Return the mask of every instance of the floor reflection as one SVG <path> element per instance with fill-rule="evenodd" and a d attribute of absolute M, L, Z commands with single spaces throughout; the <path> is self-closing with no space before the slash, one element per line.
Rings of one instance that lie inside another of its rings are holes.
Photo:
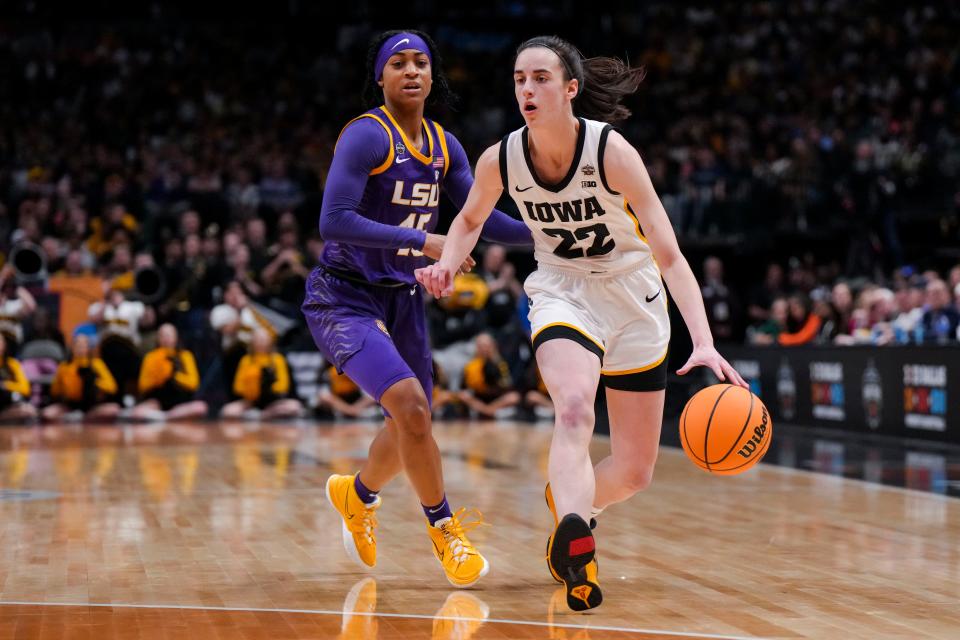
<path fill-rule="evenodd" d="M 489 606 L 474 593 L 463 591 L 454 591 L 449 594 L 443 604 L 433 617 L 431 640 L 469 640 L 483 625 L 489 616 Z M 376 614 L 378 586 L 374 577 L 366 577 L 355 583 L 348 592 L 344 600 L 340 640 L 378 640 L 381 621 Z M 415 620 L 404 623 L 408 626 L 416 625 Z"/>
<path fill-rule="evenodd" d="M 827 430 L 778 425 L 769 450 L 764 459 L 764 463 L 793 468 L 956 497 L 960 497 L 960 447 L 917 441 L 904 441 L 893 438 L 852 434 Z M 663 442 L 680 446 L 676 429 L 665 425 Z"/>
<path fill-rule="evenodd" d="M 377 424 L 336 426 L 294 425 L 263 425 L 244 422 L 172 423 L 161 425 L 65 425 L 0 427 L 0 488 L 7 490 L 0 498 L 26 486 L 51 491 L 95 490 L 108 484 L 117 471 L 117 453 L 120 448 L 133 448 L 143 488 L 156 500 L 167 500 L 172 494 L 190 495 L 198 485 L 196 479 L 206 458 L 204 444 L 229 445 L 235 476 L 229 481 L 241 490 L 257 491 L 284 488 L 289 470 L 298 466 L 327 468 L 340 473 L 350 472 L 367 452 L 361 447 L 301 447 L 302 442 L 346 442 L 361 432 L 373 435 Z M 960 448 L 922 442 L 779 425 L 764 463 L 940 494 L 960 497 Z M 513 469 L 525 456 L 487 450 L 490 438 L 483 437 L 486 425 L 468 425 L 473 436 L 444 455 L 466 461 L 469 467 Z M 679 447 L 676 427 L 667 423 L 663 431 L 663 443 Z M 513 432 L 517 438 L 515 454 L 527 447 L 522 428 Z M 42 482 L 26 483 L 30 475 Z"/>

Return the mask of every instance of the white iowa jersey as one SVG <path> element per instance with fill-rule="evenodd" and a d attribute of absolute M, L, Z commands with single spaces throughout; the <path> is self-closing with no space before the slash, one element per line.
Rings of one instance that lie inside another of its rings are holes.
<path fill-rule="evenodd" d="M 651 256 L 651 251 L 643 236 L 638 220 L 622 195 L 611 191 L 607 185 L 603 169 L 604 146 L 612 126 L 605 123 L 579 118 L 580 125 L 574 159 L 566 176 L 557 184 L 547 184 L 536 175 L 529 151 L 527 127 L 508 134 L 502 141 L 500 151 L 500 170 L 505 189 L 515 201 L 522 217 L 532 232 L 535 256 L 539 265 L 585 273 L 613 273 L 631 271 Z"/>

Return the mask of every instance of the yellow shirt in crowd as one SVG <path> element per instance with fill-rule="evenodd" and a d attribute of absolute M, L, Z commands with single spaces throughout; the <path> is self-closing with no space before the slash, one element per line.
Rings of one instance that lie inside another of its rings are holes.
<path fill-rule="evenodd" d="M 345 374 L 338 373 L 335 367 L 331 366 L 328 371 L 331 391 L 334 395 L 341 398 L 349 396 L 359 391 L 357 385 Z"/>
<path fill-rule="evenodd" d="M 23 371 L 18 361 L 12 358 L 6 358 L 0 370 L 0 380 L 2 380 L 2 388 L 11 393 L 18 393 L 23 396 L 30 396 L 30 384 Z"/>
<path fill-rule="evenodd" d="M 176 350 L 161 347 L 148 352 L 143 360 L 139 374 L 138 389 L 141 395 L 146 394 L 152 390 L 163 386 L 171 377 L 178 386 L 187 391 L 195 391 L 199 385 L 199 375 L 194 357 L 189 350 Z M 179 371 L 175 373 L 172 358 L 180 361 Z"/>
<path fill-rule="evenodd" d="M 103 361 L 99 358 L 87 358 L 83 359 L 74 359 L 69 362 L 61 363 L 58 367 L 52 384 L 51 393 L 54 398 L 72 401 L 80 401 L 83 397 L 83 383 L 78 371 L 81 367 L 90 367 L 95 375 L 95 386 L 105 394 L 110 395 L 116 393 L 118 388 L 115 380 Z"/>
<path fill-rule="evenodd" d="M 478 357 L 470 361 L 464 368 L 464 383 L 465 387 L 477 393 L 492 393 L 498 389 L 489 387 L 485 378 L 484 370 L 487 360 Z M 500 387 L 510 387 L 510 380 L 509 369 L 505 361 L 501 360 L 495 363 L 499 374 L 499 378 L 498 382 Z"/>
<path fill-rule="evenodd" d="M 280 397 L 286 396 L 290 388 L 290 379 L 286 362 L 281 354 L 275 352 L 268 354 L 249 354 L 244 356 L 239 363 L 234 382 L 233 389 L 237 395 L 250 402 L 254 402 L 260 398 L 260 388 L 261 372 L 264 368 L 273 367 L 275 374 L 275 381 L 271 386 L 272 393 Z"/>

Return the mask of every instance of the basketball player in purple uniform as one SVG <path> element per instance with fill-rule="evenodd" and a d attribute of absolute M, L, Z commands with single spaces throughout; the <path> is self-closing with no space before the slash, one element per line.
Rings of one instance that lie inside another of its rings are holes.
<path fill-rule="evenodd" d="M 431 434 L 432 367 L 422 293 L 413 272 L 441 255 L 445 237 L 433 234 L 437 224 L 439 193 L 443 187 L 458 207 L 463 205 L 474 181 L 462 145 L 435 122 L 424 119 L 424 106 L 434 87 L 434 99 L 449 100 L 452 96 L 442 73 L 435 46 L 427 35 L 418 31 L 392 31 L 380 35 L 372 43 L 367 62 L 367 89 L 377 100 L 382 90 L 383 104 L 350 121 L 340 135 L 325 188 L 319 229 L 326 242 L 319 265 L 309 277 L 303 309 L 315 342 L 325 357 L 380 403 L 388 417 L 385 426 L 371 443 L 367 461 L 356 475 L 332 475 L 327 482 L 327 497 L 343 519 L 342 534 L 348 557 L 369 568 L 376 563 L 375 512 L 381 501 L 377 493 L 394 477 L 405 470 L 423 506 L 434 551 L 450 582 L 459 588 L 472 585 L 488 572 L 488 563 L 467 538 L 464 532 L 477 522 L 463 523 L 465 508 L 453 513 L 446 499 L 439 450 Z M 533 244 L 526 224 L 494 210 L 482 232 L 486 239 L 507 244 Z"/>

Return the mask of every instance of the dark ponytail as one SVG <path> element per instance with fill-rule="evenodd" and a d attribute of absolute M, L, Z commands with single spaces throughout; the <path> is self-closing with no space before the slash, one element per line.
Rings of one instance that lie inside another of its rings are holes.
<path fill-rule="evenodd" d="M 575 114 L 590 119 L 614 124 L 631 116 L 631 111 L 621 103 L 624 97 L 636 92 L 645 75 L 644 67 L 633 68 L 617 58 L 599 57 L 584 59 L 577 48 L 559 36 L 538 36 L 522 43 L 517 49 L 516 56 L 526 49 L 534 47 L 542 47 L 553 51 L 560 59 L 565 81 L 577 78 L 579 86 L 577 95 L 574 99 L 573 108 Z"/>
<path fill-rule="evenodd" d="M 369 46 L 366 59 L 366 78 L 362 96 L 367 107 L 372 108 L 382 105 L 384 101 L 382 89 L 377 82 L 377 74 L 378 70 L 374 69 L 378 52 L 383 43 L 390 38 L 400 33 L 411 33 L 423 39 L 427 44 L 430 50 L 432 77 L 432 89 L 426 102 L 428 106 L 439 106 L 454 107 L 459 99 L 451 89 L 443 69 L 443 62 L 435 43 L 424 31 L 410 29 L 385 31 L 372 39 Z"/>

